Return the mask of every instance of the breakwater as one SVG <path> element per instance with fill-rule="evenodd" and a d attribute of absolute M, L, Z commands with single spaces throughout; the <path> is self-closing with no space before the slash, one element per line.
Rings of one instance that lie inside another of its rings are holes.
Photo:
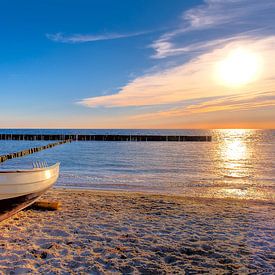
<path fill-rule="evenodd" d="M 22 157 L 28 155 L 33 154 L 40 151 L 52 148 L 56 146 L 71 142 L 71 140 L 67 139 L 69 140 L 65 140 L 54 143 L 48 144 L 43 146 L 30 148 L 22 151 L 17 152 L 4 155 L 0 155 L 0 163 L 4 162 L 10 159 Z"/>
<path fill-rule="evenodd" d="M 212 141 L 212 136 L 200 136 L 178 135 L 66 135 L 60 134 L 56 135 L 48 134 L 0 134 L 0 140 L 29 140 L 27 141 L 33 140 L 37 141 L 44 140 L 46 141 L 51 140 L 60 140 L 83 141 L 144 141 L 142 142 L 150 141 L 154 141 L 183 142 L 187 141 L 194 142 L 208 142 Z"/>

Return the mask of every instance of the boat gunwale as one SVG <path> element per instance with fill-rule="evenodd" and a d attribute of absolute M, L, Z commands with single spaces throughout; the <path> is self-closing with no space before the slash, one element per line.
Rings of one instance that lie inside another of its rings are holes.
<path fill-rule="evenodd" d="M 0 169 L 0 174 L 10 174 L 23 173 L 27 173 L 42 172 L 46 170 L 52 169 L 58 166 L 60 166 L 60 162 L 55 163 L 54 165 L 42 168 L 37 168 L 22 170 L 5 170 L 7 171 L 2 170 L 2 172 Z"/>

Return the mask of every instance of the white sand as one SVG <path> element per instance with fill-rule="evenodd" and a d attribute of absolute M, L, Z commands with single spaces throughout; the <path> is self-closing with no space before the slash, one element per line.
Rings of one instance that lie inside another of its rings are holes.
<path fill-rule="evenodd" d="M 46 211 L 30 209 L 22 211 L 8 220 L 1 223 L 0 254 L 0 270 L 4 273 L 16 274 L 21 273 L 43 274 L 88 273 L 96 274 L 105 273 L 131 273 L 156 274 L 179 273 L 194 274 L 201 270 L 212 274 L 265 272 L 270 273 L 275 272 L 275 256 L 274 235 L 275 205 L 271 203 L 224 200 L 194 199 L 169 196 L 155 196 L 147 194 L 119 193 L 113 192 L 58 190 L 48 191 L 44 198 L 62 201 L 62 209 L 58 211 Z"/>

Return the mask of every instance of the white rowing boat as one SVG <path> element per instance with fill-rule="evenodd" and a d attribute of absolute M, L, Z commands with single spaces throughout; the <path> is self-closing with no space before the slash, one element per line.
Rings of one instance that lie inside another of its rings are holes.
<path fill-rule="evenodd" d="M 35 168 L 28 170 L 5 171 L 5 170 L 0 171 L 0 221 L 4 220 L 17 212 L 28 206 L 34 202 L 47 190 L 55 183 L 58 178 L 59 174 L 59 168 L 60 164 L 56 163 L 55 165 L 47 167 L 39 168 Z"/>

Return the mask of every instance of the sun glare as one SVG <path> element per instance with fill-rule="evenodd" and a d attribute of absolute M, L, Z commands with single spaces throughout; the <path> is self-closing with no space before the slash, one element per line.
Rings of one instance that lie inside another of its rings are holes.
<path fill-rule="evenodd" d="M 249 83 L 255 81 L 259 77 L 261 70 L 262 65 L 261 59 L 259 55 L 253 52 L 248 49 L 242 48 L 238 48 L 233 50 L 222 60 L 217 64 L 217 73 L 218 81 L 227 86 L 236 87 L 242 86 Z"/>

